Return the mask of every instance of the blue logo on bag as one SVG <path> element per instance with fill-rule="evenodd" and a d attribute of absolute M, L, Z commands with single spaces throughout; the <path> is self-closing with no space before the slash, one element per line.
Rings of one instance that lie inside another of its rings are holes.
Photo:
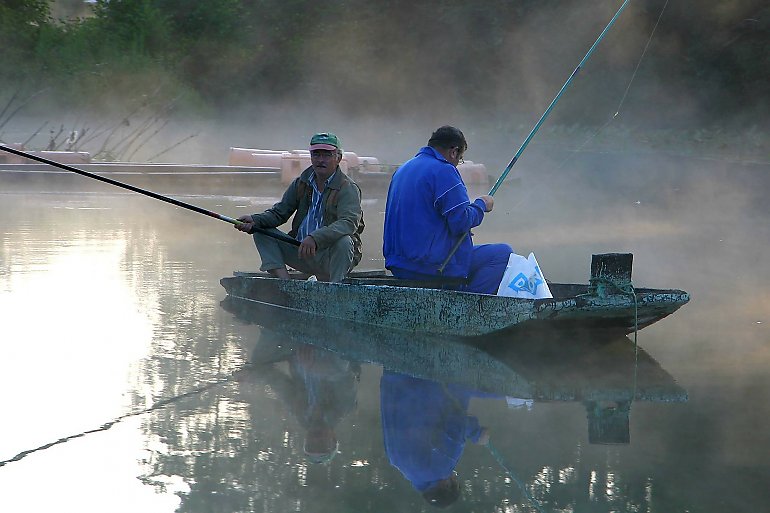
<path fill-rule="evenodd" d="M 538 287 L 543 283 L 542 276 L 538 267 L 535 267 L 535 273 L 528 277 L 522 273 L 520 273 L 514 277 L 512 281 L 509 283 L 508 287 L 516 292 L 525 292 L 534 295 L 536 295 Z"/>

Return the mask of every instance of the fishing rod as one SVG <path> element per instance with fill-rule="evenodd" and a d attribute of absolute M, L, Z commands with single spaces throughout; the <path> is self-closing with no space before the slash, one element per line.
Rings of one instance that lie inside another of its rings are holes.
<path fill-rule="evenodd" d="M 0 144 L 0 150 L 1 150 L 32 160 L 36 161 L 69 171 L 144 195 L 162 201 L 236 225 L 243 224 L 242 222 L 230 217 L 190 204 L 147 190 L 79 169 L 74 167 L 41 157 Z M 296 246 L 300 246 L 300 242 L 293 238 L 279 232 L 255 227 L 255 231 L 265 235 L 288 243 Z"/>
<path fill-rule="evenodd" d="M 625 0 L 574 70 L 568 78 L 530 132 L 503 172 L 490 190 L 489 195 L 493 196 L 507 176 L 541 126 L 572 81 L 581 69 L 609 30 L 626 7 L 630 0 Z M 438 273 L 443 273 L 443 271 L 468 234 L 464 234 L 456 243 L 446 258 L 438 269 Z"/>

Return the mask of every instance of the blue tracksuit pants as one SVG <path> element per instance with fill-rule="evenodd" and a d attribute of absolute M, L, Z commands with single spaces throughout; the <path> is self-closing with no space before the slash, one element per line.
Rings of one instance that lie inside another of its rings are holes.
<path fill-rule="evenodd" d="M 468 282 L 459 289 L 463 291 L 490 294 L 496 294 L 506 268 L 512 249 L 508 244 L 484 244 L 473 246 L 470 266 L 468 274 Z M 419 273 L 393 268 L 391 270 L 394 276 L 401 279 L 427 280 L 436 278 L 436 276 Z"/>

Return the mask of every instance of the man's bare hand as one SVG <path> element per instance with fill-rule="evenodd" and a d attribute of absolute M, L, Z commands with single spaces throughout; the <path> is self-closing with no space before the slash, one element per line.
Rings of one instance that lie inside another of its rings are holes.
<path fill-rule="evenodd" d="M 251 215 L 243 215 L 236 220 L 241 223 L 234 224 L 235 229 L 244 232 L 248 233 L 252 230 L 255 224 L 252 219 Z"/>
<path fill-rule="evenodd" d="M 309 258 L 314 257 L 316 253 L 317 249 L 317 245 L 315 240 L 309 235 L 302 240 L 298 249 L 298 255 L 300 259 Z"/>
<path fill-rule="evenodd" d="M 485 212 L 491 212 L 493 209 L 494 202 L 494 198 L 492 196 L 488 195 L 482 195 L 484 196 L 480 196 L 480 199 L 485 202 L 486 209 L 485 207 Z"/>
<path fill-rule="evenodd" d="M 478 445 L 482 445 L 485 446 L 489 444 L 490 440 L 490 433 L 488 428 L 484 427 L 482 427 L 480 435 L 478 441 L 476 442 Z"/>

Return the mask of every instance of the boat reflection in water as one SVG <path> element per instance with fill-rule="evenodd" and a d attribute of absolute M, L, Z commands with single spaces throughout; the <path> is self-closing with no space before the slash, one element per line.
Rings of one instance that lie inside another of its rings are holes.
<path fill-rule="evenodd" d="M 328 462 L 338 449 L 334 428 L 355 408 L 361 363 L 382 367 L 379 387 L 383 453 L 388 460 L 431 505 L 445 506 L 455 501 L 461 490 L 454 471 L 467 442 L 487 444 L 490 432 L 468 413 L 469 400 L 495 401 L 510 408 L 536 408 L 538 402 L 579 402 L 584 405 L 588 422 L 588 439 L 591 444 L 630 444 L 629 417 L 632 402 L 686 402 L 687 394 L 655 360 L 624 336 L 597 340 L 572 334 L 567 340 L 552 333 L 541 338 L 490 340 L 481 348 L 458 339 L 408 335 L 396 330 L 385 330 L 357 323 L 343 322 L 230 297 L 220 304 L 242 322 L 260 327 L 260 338 L 251 352 L 251 365 L 239 376 L 240 385 L 251 382 L 269 385 L 273 394 L 280 396 L 306 431 L 304 452 L 307 462 Z M 287 370 L 276 370 L 282 364 Z"/>

